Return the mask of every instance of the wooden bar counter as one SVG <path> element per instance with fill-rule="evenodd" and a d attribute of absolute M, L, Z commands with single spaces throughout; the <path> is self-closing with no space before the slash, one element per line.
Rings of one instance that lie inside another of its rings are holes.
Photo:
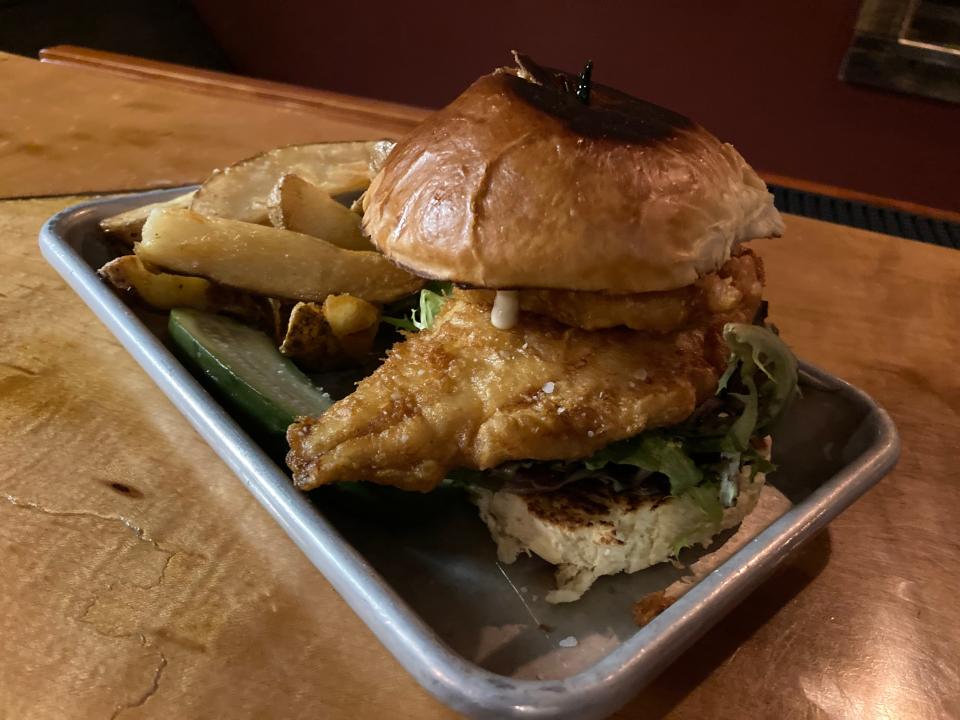
<path fill-rule="evenodd" d="M 72 195 L 195 182 L 217 167 L 269 147 L 296 142 L 398 135 L 423 114 L 419 110 L 307 91 L 149 75 L 122 78 L 123 68 L 56 65 L 0 54 L 0 289 L 0 718 L 453 718 L 405 673 L 37 251 L 37 231 L 47 216 L 77 201 Z M 890 411 L 901 432 L 904 450 L 897 469 L 790 560 L 775 575 L 615 716 L 621 718 L 948 718 L 960 710 L 960 252 L 796 217 L 789 217 L 784 238 L 754 243 L 766 258 L 771 315 L 798 354 L 866 390 Z"/>

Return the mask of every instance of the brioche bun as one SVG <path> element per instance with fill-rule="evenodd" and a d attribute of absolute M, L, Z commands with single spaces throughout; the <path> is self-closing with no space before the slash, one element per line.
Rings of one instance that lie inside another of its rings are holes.
<path fill-rule="evenodd" d="M 686 117 L 596 83 L 585 105 L 570 91 L 577 78 L 561 72 L 544 69 L 519 56 L 520 70 L 504 69 L 480 78 L 447 107 L 433 114 L 396 146 L 372 183 L 364 199 L 364 229 L 384 255 L 418 275 L 486 288 L 545 288 L 633 293 L 680 288 L 721 267 L 739 241 L 780 234 L 784 226 L 764 183 L 735 150 Z"/>

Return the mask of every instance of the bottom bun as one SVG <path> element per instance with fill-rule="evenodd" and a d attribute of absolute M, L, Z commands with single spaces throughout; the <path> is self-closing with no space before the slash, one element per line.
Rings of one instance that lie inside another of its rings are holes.
<path fill-rule="evenodd" d="M 766 478 L 759 472 L 751 481 L 749 468 L 740 468 L 739 493 L 735 506 L 725 509 L 719 523 L 709 517 L 689 493 L 674 497 L 645 490 L 617 492 L 604 483 L 579 482 L 557 491 L 531 494 L 475 488 L 471 493 L 482 517 L 497 544 L 499 561 L 510 564 L 522 553 L 534 554 L 557 566 L 556 578 L 557 588 L 546 595 L 549 603 L 571 602 L 580 598 L 599 577 L 624 572 L 632 573 L 673 558 L 681 547 L 707 546 L 718 533 L 738 525 L 755 507 Z"/>

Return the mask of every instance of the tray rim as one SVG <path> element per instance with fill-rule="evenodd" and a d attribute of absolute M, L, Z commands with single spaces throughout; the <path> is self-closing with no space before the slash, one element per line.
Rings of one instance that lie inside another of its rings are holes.
<path fill-rule="evenodd" d="M 560 680 L 518 680 L 483 669 L 456 653 L 410 608 L 356 550 L 314 508 L 273 461 L 269 459 L 124 302 L 107 287 L 67 240 L 71 229 L 105 212 L 118 212 L 188 192 L 195 184 L 98 198 L 67 207 L 48 219 L 39 233 L 40 253 L 106 326 L 388 650 L 424 688 L 442 702 L 474 717 L 571 718 L 600 717 L 625 703 L 765 579 L 783 559 L 867 491 L 894 467 L 900 455 L 900 438 L 888 413 L 863 391 L 802 360 L 801 369 L 812 378 L 847 395 L 867 410 L 875 424 L 871 445 L 860 456 L 785 513 L 703 579 L 664 612 L 599 660 L 576 674 Z"/>

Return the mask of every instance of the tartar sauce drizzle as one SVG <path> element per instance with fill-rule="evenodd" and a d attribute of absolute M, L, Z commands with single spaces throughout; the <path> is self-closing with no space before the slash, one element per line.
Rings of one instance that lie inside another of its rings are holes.
<path fill-rule="evenodd" d="M 497 291 L 495 297 L 493 306 L 491 312 L 491 324 L 498 329 L 505 330 L 510 329 L 516 325 L 518 319 L 519 309 L 518 291 Z"/>

